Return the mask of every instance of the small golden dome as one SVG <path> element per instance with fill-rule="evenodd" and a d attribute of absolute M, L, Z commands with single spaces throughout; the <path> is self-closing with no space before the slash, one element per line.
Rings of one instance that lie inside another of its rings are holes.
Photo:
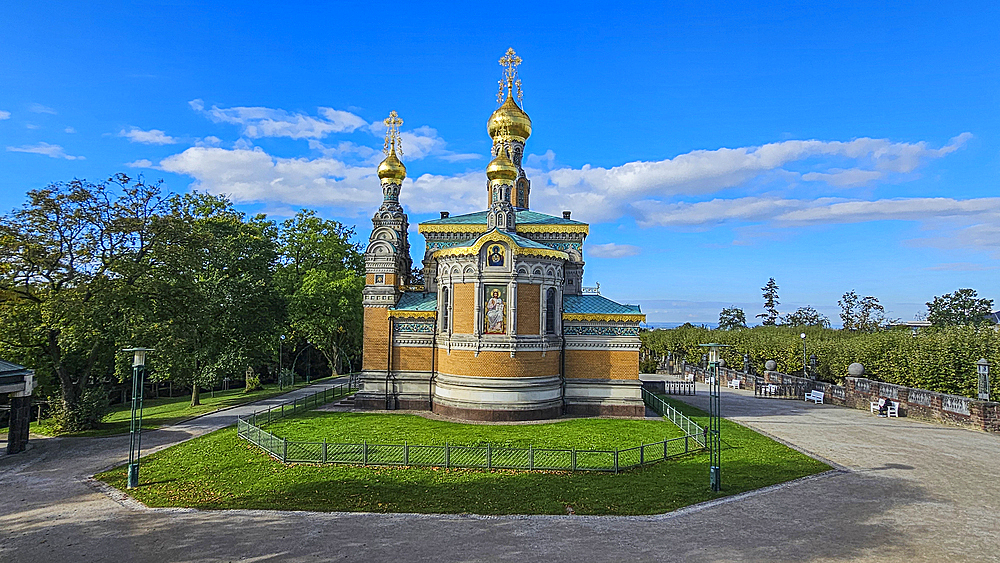
<path fill-rule="evenodd" d="M 503 130 L 506 124 L 509 134 L 513 139 L 524 143 L 531 134 L 531 121 L 529 116 L 517 105 L 509 91 L 506 100 L 498 109 L 493 112 L 488 121 L 488 132 L 491 138 L 495 139 Z"/>
<path fill-rule="evenodd" d="M 379 165 L 377 171 L 378 176 L 383 182 L 392 181 L 401 184 L 406 176 L 406 168 L 396 155 L 395 151 L 391 150 L 389 154 Z"/>
<path fill-rule="evenodd" d="M 498 156 L 491 161 L 487 167 L 486 172 L 488 178 L 491 182 L 497 180 L 506 180 L 512 183 L 517 179 L 519 173 L 518 169 L 509 158 L 504 150 L 501 150 Z"/>

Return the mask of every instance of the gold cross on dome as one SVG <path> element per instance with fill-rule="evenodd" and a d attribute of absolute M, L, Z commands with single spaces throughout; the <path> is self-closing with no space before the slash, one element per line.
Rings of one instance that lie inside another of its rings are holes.
<path fill-rule="evenodd" d="M 522 60 L 516 53 L 513 48 L 508 48 L 504 56 L 499 60 L 499 64 L 504 68 L 504 78 L 507 84 L 508 90 L 512 89 L 517 79 L 517 66 L 521 64 Z"/>
<path fill-rule="evenodd" d="M 387 128 L 383 151 L 387 155 L 393 151 L 398 152 L 399 155 L 402 155 L 401 144 L 401 139 L 399 135 L 398 127 L 403 124 L 403 120 L 399 118 L 396 111 L 392 110 L 388 118 L 383 121 Z"/>

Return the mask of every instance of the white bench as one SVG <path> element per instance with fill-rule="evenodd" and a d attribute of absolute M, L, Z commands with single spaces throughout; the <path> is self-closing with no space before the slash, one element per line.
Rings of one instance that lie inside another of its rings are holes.
<path fill-rule="evenodd" d="M 809 392 L 805 394 L 805 401 L 812 401 L 816 404 L 824 404 L 824 399 L 825 395 L 824 392 L 814 390 Z"/>
<path fill-rule="evenodd" d="M 898 412 L 898 402 L 893 401 L 889 400 L 888 402 L 887 417 L 899 417 Z M 870 404 L 870 409 L 872 414 L 879 415 L 879 406 L 878 401 L 872 401 Z"/>
<path fill-rule="evenodd" d="M 731 379 L 727 384 L 728 388 L 739 389 L 742 387 L 742 381 L 739 379 Z"/>

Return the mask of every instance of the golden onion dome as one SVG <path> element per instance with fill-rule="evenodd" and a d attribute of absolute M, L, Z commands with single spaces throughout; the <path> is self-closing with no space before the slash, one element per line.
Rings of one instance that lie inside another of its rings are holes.
<path fill-rule="evenodd" d="M 401 184 L 406 176 L 406 168 L 396 155 L 395 151 L 391 150 L 389 154 L 379 165 L 377 171 L 378 176 L 383 182 L 392 181 Z"/>
<path fill-rule="evenodd" d="M 531 121 L 529 117 L 517 104 L 509 92 L 503 104 L 493 112 L 488 121 L 488 132 L 491 138 L 495 139 L 504 129 L 505 124 L 509 134 L 513 139 L 524 143 L 531 134 Z"/>
<path fill-rule="evenodd" d="M 504 150 L 501 150 L 497 157 L 492 160 L 487 167 L 486 172 L 488 178 L 491 182 L 497 180 L 506 180 L 512 183 L 517 179 L 519 173 L 518 169 L 509 158 Z"/>

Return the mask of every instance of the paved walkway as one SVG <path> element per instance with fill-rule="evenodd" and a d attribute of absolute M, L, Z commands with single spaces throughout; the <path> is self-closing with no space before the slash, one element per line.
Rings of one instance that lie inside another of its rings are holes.
<path fill-rule="evenodd" d="M 656 517 L 498 517 L 296 513 L 268 511 L 199 511 L 175 509 L 143 509 L 120 503 L 95 487 L 87 476 L 124 461 L 128 436 L 97 439 L 35 439 L 28 453 L 0 458 L 0 562 L 160 561 L 648 561 L 1000 561 L 1000 436 L 898 419 L 879 419 L 857 410 L 778 399 L 756 399 L 744 391 L 724 390 L 722 406 L 727 416 L 838 464 L 844 469 L 728 500 Z M 260 407 L 240 407 L 144 435 L 144 443 L 159 448 L 231 423 L 237 414 Z M 697 405 L 707 402 L 702 386 L 697 397 L 684 398 Z"/>

